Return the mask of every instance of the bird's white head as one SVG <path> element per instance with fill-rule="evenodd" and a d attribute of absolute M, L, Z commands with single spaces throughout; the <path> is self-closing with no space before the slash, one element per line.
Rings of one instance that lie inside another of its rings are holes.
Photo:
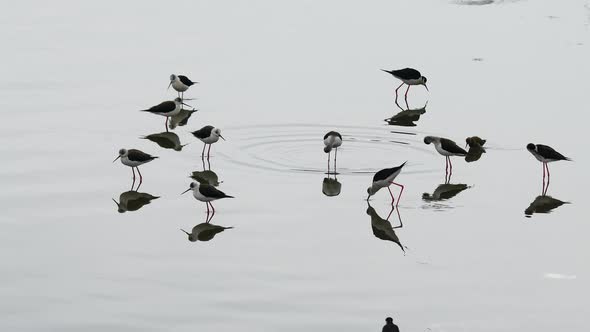
<path fill-rule="evenodd" d="M 367 201 L 370 197 L 370 196 L 374 195 L 380 188 L 376 186 L 373 185 L 367 188 L 367 192 L 369 196 L 368 195 Z"/>
<path fill-rule="evenodd" d="M 194 191 L 198 189 L 199 187 L 199 183 L 197 182 L 191 182 L 188 189 L 181 193 L 181 195 L 189 191 Z"/>
<path fill-rule="evenodd" d="M 125 149 L 120 149 L 118 153 L 120 154 L 113 160 L 113 163 L 120 158 L 125 157 L 128 155 L 128 151 Z"/>
<path fill-rule="evenodd" d="M 421 83 L 420 84 L 425 86 L 425 87 L 427 90 L 428 92 L 429 90 L 426 84 L 427 80 L 428 79 L 424 76 L 423 75 L 420 79 Z"/>
<path fill-rule="evenodd" d="M 218 128 L 214 128 L 212 131 L 212 135 L 214 135 L 214 136 L 222 138 L 224 141 L 225 139 L 221 134 L 221 130 Z"/>

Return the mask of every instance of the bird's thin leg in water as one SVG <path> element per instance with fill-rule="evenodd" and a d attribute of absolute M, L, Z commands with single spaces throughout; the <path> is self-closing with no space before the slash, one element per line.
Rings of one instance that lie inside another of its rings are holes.
<path fill-rule="evenodd" d="M 209 203 L 210 205 L 212 210 L 212 214 L 211 219 L 215 213 L 215 209 L 212 203 L 210 201 Z"/>
<path fill-rule="evenodd" d="M 545 193 L 545 191 L 546 181 L 545 183 L 546 175 L 545 164 L 543 161 L 542 165 L 543 171 L 542 188 L 542 195 L 546 194 Z"/>
<path fill-rule="evenodd" d="M 140 181 L 138 186 L 137 189 L 138 190 L 142 183 L 142 175 L 138 167 L 136 167 L 140 178 Z"/>
<path fill-rule="evenodd" d="M 209 206 L 209 202 L 206 202 L 207 212 L 208 215 L 210 212 Z"/>
<path fill-rule="evenodd" d="M 405 96 L 406 107 L 409 109 L 408 100 L 407 102 L 407 97 L 409 90 L 411 86 L 409 84 L 408 87 L 406 91 Z"/>
<path fill-rule="evenodd" d="M 452 174 L 452 163 L 450 157 L 446 157 L 448 158 L 449 166 L 449 174 Z"/>
<path fill-rule="evenodd" d="M 210 156 L 210 152 L 212 144 L 209 144 L 209 146 L 207 154 L 208 160 Z"/>
<path fill-rule="evenodd" d="M 395 96 L 396 94 L 395 102 L 397 105 L 398 94 L 398 90 L 404 85 L 403 81 L 398 88 L 395 89 Z"/>
<path fill-rule="evenodd" d="M 400 193 L 399 193 L 397 202 L 396 206 L 398 205 L 401 198 L 402 192 L 403 194 L 404 187 L 403 185 L 393 182 L 390 183 L 398 186 L 401 187 Z"/>
<path fill-rule="evenodd" d="M 133 188 L 135 183 L 136 177 L 135 179 L 135 174 L 134 167 L 132 167 L 133 179 L 131 190 L 133 190 Z"/>
<path fill-rule="evenodd" d="M 168 117 L 165 117 L 165 126 L 166 132 L 169 132 L 168 127 Z"/>
<path fill-rule="evenodd" d="M 327 173 L 329 176 L 330 172 L 330 158 L 331 152 L 328 152 L 328 157 L 327 161 L 328 165 L 328 169 Z"/>
<path fill-rule="evenodd" d="M 392 204 L 391 209 L 386 219 L 385 220 L 389 221 L 389 219 L 391 215 L 395 208 Z"/>
<path fill-rule="evenodd" d="M 446 174 L 448 174 L 448 170 L 449 164 L 448 166 L 449 161 L 448 157 L 445 157 L 445 161 L 446 162 L 445 164 L 446 166 L 445 171 L 446 169 Z"/>
<path fill-rule="evenodd" d="M 395 199 L 391 190 L 389 186 L 388 187 L 388 188 L 390 195 L 392 199 L 392 206 L 395 201 Z"/>
<path fill-rule="evenodd" d="M 336 148 L 335 151 L 334 166 L 334 172 L 336 175 L 337 169 L 336 171 L 337 167 L 337 149 L 339 148 Z"/>
<path fill-rule="evenodd" d="M 395 227 L 391 227 L 394 229 L 398 228 L 402 228 L 403 227 L 403 223 L 401 219 L 401 214 L 400 216 L 399 207 L 396 212 L 397 212 L 398 218 L 400 222 L 400 225 Z"/>
<path fill-rule="evenodd" d="M 549 187 L 550 181 L 550 174 L 549 170 L 548 165 L 546 162 L 545 165 L 547 173 L 547 181 L 544 194 L 545 196 L 547 192 Z"/>
<path fill-rule="evenodd" d="M 206 220 L 206 223 L 209 223 L 211 221 L 212 217 L 212 214 L 211 217 L 208 209 Z M 206 205 L 207 203 L 207 208 L 209 208 L 209 204 L 207 201 Z"/>
<path fill-rule="evenodd" d="M 202 150 L 202 155 L 200 156 L 204 157 L 205 155 L 205 149 L 207 145 L 208 144 L 204 143 L 203 152 Z"/>

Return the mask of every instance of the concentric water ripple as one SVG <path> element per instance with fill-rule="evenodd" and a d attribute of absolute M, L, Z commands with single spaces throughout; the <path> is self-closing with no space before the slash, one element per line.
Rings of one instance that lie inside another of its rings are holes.
<path fill-rule="evenodd" d="M 423 155 L 435 153 L 422 143 L 422 135 L 418 135 L 414 132 L 392 131 L 391 127 L 382 126 L 377 127 L 338 126 L 311 124 L 280 124 L 278 125 L 246 126 L 224 128 L 225 134 L 232 144 L 227 144 L 222 151 L 218 152 L 220 156 L 239 166 L 282 172 L 299 172 L 322 173 L 327 172 L 327 154 L 323 152 L 323 137 L 325 133 L 333 128 L 341 133 L 343 137 L 343 145 L 338 149 L 337 170 L 338 174 L 359 174 L 372 173 L 382 168 L 397 165 L 408 160 L 408 172 L 415 173 L 434 172 L 435 168 L 425 167 Z M 334 167 L 332 158 L 330 167 Z"/>

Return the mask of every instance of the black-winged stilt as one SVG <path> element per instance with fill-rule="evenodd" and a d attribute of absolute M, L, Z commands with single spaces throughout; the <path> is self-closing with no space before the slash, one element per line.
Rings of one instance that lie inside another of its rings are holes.
<path fill-rule="evenodd" d="M 166 117 L 165 127 L 168 132 L 168 118 L 175 115 L 179 114 L 182 108 L 182 104 L 191 107 L 191 106 L 184 103 L 181 98 L 176 98 L 171 101 L 165 101 L 157 105 L 150 107 L 149 109 L 141 110 L 143 112 L 147 112 L 158 115 Z"/>
<path fill-rule="evenodd" d="M 330 173 L 330 166 L 329 168 L 330 160 L 330 154 L 332 149 L 336 150 L 335 151 L 334 164 L 334 173 L 336 173 L 336 166 L 337 150 L 342 144 L 342 138 L 341 134 L 335 131 L 330 131 L 324 135 L 324 146 L 325 144 L 324 151 L 326 153 L 328 153 L 328 173 Z"/>
<path fill-rule="evenodd" d="M 402 85 L 401 83 L 395 91 L 396 97 L 395 101 L 397 105 L 398 92 L 399 88 L 401 88 L 404 84 L 408 85 L 405 95 L 406 108 L 409 108 L 407 99 L 407 95 L 411 86 L 414 85 L 424 85 L 427 90 L 429 89 L 426 84 L 427 78 L 421 75 L 421 74 L 418 70 L 411 68 L 406 68 L 398 70 L 390 70 L 380 69 L 383 71 L 390 74 L 396 78 L 402 81 Z"/>
<path fill-rule="evenodd" d="M 437 152 L 442 155 L 446 157 L 446 174 L 452 174 L 452 164 L 449 156 L 461 156 L 463 157 L 467 155 L 467 151 L 460 147 L 453 141 L 449 139 L 433 136 L 426 136 L 424 139 L 424 143 L 427 144 L 433 143 Z"/>
<path fill-rule="evenodd" d="M 393 182 L 396 177 L 400 174 L 402 169 L 406 163 L 405 161 L 404 163 L 396 167 L 383 169 L 379 171 L 375 174 L 373 178 L 372 185 L 367 189 L 368 195 L 367 200 L 382 188 L 387 187 L 391 196 L 392 200 L 392 204 L 396 201 L 392 193 L 390 187 L 391 183 L 401 187 L 400 193 L 398 196 L 398 201 L 395 205 L 399 204 L 399 200 L 403 192 L 404 186 L 400 184 Z"/>
<path fill-rule="evenodd" d="M 196 131 L 192 132 L 193 135 L 204 143 L 204 146 L 201 157 L 205 156 L 205 149 L 208 144 L 209 148 L 207 154 L 209 158 L 210 154 L 211 145 L 219 140 L 219 138 L 225 139 L 221 134 L 221 129 L 215 127 L 208 125 Z"/>
<path fill-rule="evenodd" d="M 232 196 L 226 195 L 225 193 L 217 189 L 213 186 L 206 184 L 201 184 L 198 182 L 192 182 L 189 188 L 181 194 L 183 194 L 192 190 L 194 198 L 198 200 L 207 204 L 207 213 L 209 213 L 209 206 L 211 206 L 212 212 L 214 215 L 215 210 L 211 202 L 219 199 L 228 198 L 235 198 Z"/>
<path fill-rule="evenodd" d="M 133 185 L 135 182 L 135 173 L 134 169 L 137 169 L 140 178 L 140 182 L 138 188 L 142 183 L 142 176 L 139 170 L 138 166 L 142 165 L 151 161 L 157 158 L 156 156 L 152 156 L 139 150 L 135 149 L 119 149 L 119 156 L 113 160 L 113 163 L 119 159 L 121 159 L 121 163 L 132 168 L 133 176 Z"/>
<path fill-rule="evenodd" d="M 191 86 L 198 83 L 199 82 L 194 82 L 192 81 L 187 77 L 183 75 L 179 75 L 171 74 L 170 77 L 170 82 L 168 88 L 171 86 L 178 92 L 178 97 L 180 98 L 184 98 L 183 95 L 186 90 Z"/>
<path fill-rule="evenodd" d="M 550 175 L 547 163 L 556 161 L 563 160 L 571 161 L 571 159 L 563 155 L 552 148 L 546 145 L 529 143 L 526 147 L 529 152 L 538 160 L 542 163 L 543 167 L 543 187 L 542 194 L 545 195 L 547 190 L 549 186 L 550 179 Z M 547 173 L 547 182 L 545 186 L 545 173 Z"/>

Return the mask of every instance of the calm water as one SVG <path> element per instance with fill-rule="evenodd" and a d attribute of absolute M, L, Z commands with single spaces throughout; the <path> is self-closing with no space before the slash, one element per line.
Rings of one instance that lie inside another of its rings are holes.
<path fill-rule="evenodd" d="M 253 3 L 219 2 L 159 4 L 104 2 L 98 4 L 17 2 L 0 15 L 3 41 L 1 90 L 1 202 L 0 329 L 8 331 L 195 331 L 379 331 L 386 316 L 392 315 L 402 331 L 578 331 L 587 330 L 590 249 L 586 211 L 589 159 L 586 148 L 590 5 L 582 1 L 497 1 L 488 5 L 470 6 L 442 1 L 386 1 L 363 4 L 258 1 Z M 164 119 L 137 111 L 175 96 L 166 87 L 170 73 L 183 73 L 202 83 L 186 92 L 199 111 L 170 135 L 162 135 Z M 379 68 L 418 67 L 429 79 L 430 94 L 419 88 L 410 89 L 410 108 L 419 109 L 428 103 L 418 119 L 390 126 L 384 121 L 401 111 L 393 104 L 392 93 L 398 83 Z M 451 184 L 444 185 L 444 159 L 421 141 L 425 135 L 443 135 L 462 143 L 467 135 L 487 138 L 487 153 L 471 164 L 455 158 Z M 205 229 L 205 205 L 182 193 L 189 185 L 191 172 L 214 171 L 197 174 L 237 198 L 218 202 L 212 224 L 233 229 Z M 540 196 L 542 167 L 524 148 L 529 142 L 550 144 L 575 161 L 551 164 L 550 197 L 567 203 L 543 214 L 554 201 Z M 367 206 L 366 191 L 375 170 L 407 162 L 397 181 L 406 186 L 398 209 L 392 212 L 387 191 L 380 191 Z M 113 160 L 121 147 L 142 149 L 161 158 L 140 168 L 145 179 L 138 193 L 130 192 L 132 171 Z M 188 132 L 207 124 L 219 126 L 227 140 L 215 144 L 208 164 L 199 157 L 202 147 Z M 340 130 L 345 141 L 338 153 L 338 176 L 327 176 L 322 137 L 329 130 Z M 385 239 L 394 232 L 401 246 Z"/>

